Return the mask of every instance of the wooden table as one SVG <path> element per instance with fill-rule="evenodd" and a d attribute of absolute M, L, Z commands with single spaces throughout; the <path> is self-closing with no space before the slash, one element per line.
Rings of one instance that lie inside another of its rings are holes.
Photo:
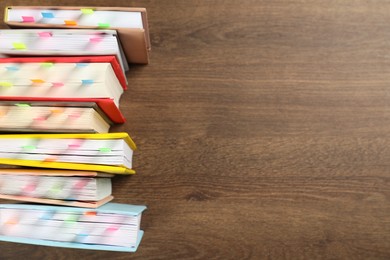
<path fill-rule="evenodd" d="M 120 106 L 128 122 L 115 127 L 111 131 L 128 131 L 139 146 L 134 158 L 137 175 L 130 177 L 117 177 L 114 181 L 115 202 L 148 205 L 141 224 L 146 234 L 136 254 L 44 247 L 0 242 L 0 259 L 390 259 L 390 1 L 299 0 L 291 1 L 274 0 L 210 1 L 179 0 L 175 1 L 97 1 L 77 0 L 61 1 L 47 0 L 44 5 L 85 5 L 146 7 L 148 11 L 153 51 L 150 64 L 146 66 L 132 66 L 127 74 L 130 89 L 123 95 Z M 41 0 L 5 0 L 0 3 L 1 11 L 7 5 L 41 5 Z"/>

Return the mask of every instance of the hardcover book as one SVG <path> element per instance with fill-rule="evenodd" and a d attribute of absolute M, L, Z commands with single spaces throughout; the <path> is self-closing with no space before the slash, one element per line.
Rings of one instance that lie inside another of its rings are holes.
<path fill-rule="evenodd" d="M 93 7 L 59 6 L 9 6 L 5 8 L 4 22 L 12 28 L 73 28 L 96 29 L 112 29 L 117 30 L 121 42 L 128 62 L 146 64 L 149 60 L 149 53 L 151 48 L 148 25 L 147 13 L 145 8 L 119 7 Z"/>
<path fill-rule="evenodd" d="M 87 171 L 56 170 L 46 169 L 13 168 L 8 169 L 0 169 L 0 198 L 4 199 L 37 203 L 59 205 L 80 207 L 95 208 L 103 205 L 113 199 L 112 193 L 111 180 L 112 175 L 103 173 Z"/>
<path fill-rule="evenodd" d="M 75 170 L 83 170 L 103 172 L 117 174 L 129 174 L 136 173 L 132 169 L 132 160 L 133 152 L 136 148 L 135 144 L 127 133 L 85 134 L 78 134 L 16 134 L 0 135 L 0 164 L 34 167 Z"/>
<path fill-rule="evenodd" d="M 133 252 L 136 251 L 141 240 L 143 232 L 140 228 L 141 218 L 142 213 L 146 208 L 145 206 L 131 205 L 115 203 L 108 203 L 94 210 L 84 208 L 22 204 L 0 204 L 0 240 L 3 241 L 52 246 L 86 249 Z"/>

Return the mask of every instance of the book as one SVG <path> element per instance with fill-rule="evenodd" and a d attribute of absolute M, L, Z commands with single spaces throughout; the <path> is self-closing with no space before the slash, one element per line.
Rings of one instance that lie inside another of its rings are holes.
<path fill-rule="evenodd" d="M 94 210 L 84 208 L 41 205 L 21 204 L 0 204 L 0 240 L 3 241 L 41 245 L 85 249 L 131 252 L 135 252 L 139 245 L 144 232 L 140 228 L 142 213 L 147 206 L 113 203 L 108 203 Z"/>
<path fill-rule="evenodd" d="M 91 102 L 87 103 L 75 102 L 58 102 L 56 105 L 48 106 L 43 102 L 30 102 L 0 101 L 0 132 L 57 132 L 64 133 L 68 132 L 81 133 L 107 133 L 112 123 L 105 115 L 95 103 Z"/>
<path fill-rule="evenodd" d="M 116 32 L 115 30 L 99 30 L 77 29 L 22 29 L 16 30 L 4 29 L 0 31 L 0 52 L 2 55 L 15 56 L 68 56 L 115 55 L 118 59 L 124 72 L 128 70 L 128 64 L 125 57 Z"/>
<path fill-rule="evenodd" d="M 19 71 L 19 65 L 25 63 L 40 63 L 42 68 L 49 68 L 53 67 L 57 63 L 73 63 L 78 68 L 87 66 L 91 63 L 110 63 L 112 68 L 122 87 L 125 91 L 127 88 L 127 80 L 125 75 L 122 69 L 116 56 L 112 55 L 105 56 L 68 56 L 30 57 L 4 57 L 0 59 L 0 63 L 10 63 L 5 66 L 6 71 Z"/>
<path fill-rule="evenodd" d="M 4 199 L 22 201 L 47 204 L 93 208 L 98 207 L 112 200 L 112 196 L 111 177 L 114 175 L 88 171 L 82 171 L 60 170 L 20 168 L 11 168 L 9 169 L 0 169 L 0 198 Z"/>
<path fill-rule="evenodd" d="M 68 106 L 65 104 L 68 104 L 81 107 L 90 106 L 89 104 L 93 103 L 96 104 L 113 123 L 124 123 L 125 119 L 113 99 L 109 98 L 68 98 L 58 97 L 54 98 L 46 97 L 12 96 L 12 97 L 7 96 L 7 97 L 0 96 L 0 101 L 5 102 L 13 102 L 14 104 L 25 103 L 31 105 L 37 103 L 42 105 L 51 106 Z"/>
<path fill-rule="evenodd" d="M 65 98 L 73 99 L 80 98 L 108 98 L 113 100 L 117 107 L 119 107 L 119 100 L 125 88 L 120 83 L 110 63 L 78 63 L 62 63 L 56 62 L 56 63 L 28 62 L 26 63 L 19 63 L 16 65 L 13 63 L 0 63 L 0 96 L 5 97 L 21 97 L 50 98 L 54 99 Z"/>
<path fill-rule="evenodd" d="M 74 133 L 72 134 L 6 134 L 0 135 L 0 164 L 57 169 L 79 170 L 83 170 L 103 172 L 115 174 L 132 174 L 136 172 L 132 169 L 132 158 L 136 145 L 127 133 L 85 134 L 80 134 Z"/>
<path fill-rule="evenodd" d="M 149 53 L 151 49 L 150 39 L 148 25 L 147 13 L 145 8 L 122 7 L 93 7 L 59 6 L 9 6 L 5 8 L 4 22 L 12 28 L 76 28 L 113 29 L 117 30 L 128 62 L 135 63 L 147 64 L 149 60 Z"/>

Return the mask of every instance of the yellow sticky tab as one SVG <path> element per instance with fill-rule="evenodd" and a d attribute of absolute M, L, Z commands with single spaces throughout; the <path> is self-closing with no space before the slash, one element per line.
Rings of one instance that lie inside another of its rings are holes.
<path fill-rule="evenodd" d="M 74 26 L 78 25 L 77 24 L 77 22 L 73 20 L 66 20 L 64 21 L 65 25 Z"/>
<path fill-rule="evenodd" d="M 12 87 L 13 84 L 10 82 L 0 82 L 0 87 Z"/>
<path fill-rule="evenodd" d="M 80 9 L 83 14 L 93 14 L 94 12 L 94 10 L 90 8 L 83 8 L 81 9 Z"/>
<path fill-rule="evenodd" d="M 14 49 L 21 50 L 22 50 L 26 49 L 26 45 L 23 43 L 17 42 L 13 42 L 15 43 L 12 43 Z"/>

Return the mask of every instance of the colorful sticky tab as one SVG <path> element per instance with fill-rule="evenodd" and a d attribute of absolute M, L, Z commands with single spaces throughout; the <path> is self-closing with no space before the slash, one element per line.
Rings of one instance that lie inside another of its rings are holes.
<path fill-rule="evenodd" d="M 76 189 L 81 189 L 88 184 L 88 180 L 84 179 L 82 179 L 75 183 L 73 187 Z"/>
<path fill-rule="evenodd" d="M 27 192 L 28 193 L 34 191 L 36 188 L 36 184 L 32 183 L 29 184 L 28 184 L 23 188 L 23 192 Z"/>
<path fill-rule="evenodd" d="M 13 42 L 15 43 L 12 43 L 14 49 L 19 50 L 24 50 L 26 49 L 26 45 L 23 43 L 17 42 Z"/>
<path fill-rule="evenodd" d="M 38 117 L 33 118 L 34 122 L 35 121 L 41 122 L 46 120 L 48 118 L 46 118 L 42 116 Z"/>
<path fill-rule="evenodd" d="M 97 212 L 95 211 L 88 211 L 84 212 L 84 215 L 89 216 L 96 216 L 97 214 Z"/>
<path fill-rule="evenodd" d="M 0 82 L 0 87 L 11 87 L 14 85 L 10 82 Z"/>
<path fill-rule="evenodd" d="M 98 23 L 98 27 L 101 28 L 109 28 L 110 26 L 110 24 L 108 23 Z"/>
<path fill-rule="evenodd" d="M 31 79 L 32 83 L 35 84 L 41 84 L 45 82 L 44 80 L 40 79 Z"/>
<path fill-rule="evenodd" d="M 73 143 L 69 144 L 68 147 L 70 149 L 77 149 L 81 146 L 84 141 L 84 139 L 75 139 L 74 138 Z"/>
<path fill-rule="evenodd" d="M 66 20 L 64 21 L 65 25 L 72 26 L 76 26 L 77 24 L 77 22 L 73 20 Z"/>
<path fill-rule="evenodd" d="M 49 12 L 41 12 L 42 17 L 45 18 L 54 18 L 55 17 L 53 13 Z"/>
<path fill-rule="evenodd" d="M 42 38 L 47 38 L 52 37 L 53 33 L 52 35 L 52 32 L 42 31 L 43 32 L 38 32 L 38 36 Z"/>
<path fill-rule="evenodd" d="M 79 113 L 71 113 L 73 114 L 70 114 L 69 113 L 68 118 L 72 119 L 76 119 L 80 117 L 82 115 Z"/>
<path fill-rule="evenodd" d="M 48 212 L 44 212 L 42 216 L 41 215 L 40 219 L 47 220 L 51 219 L 55 213 L 55 211 L 46 211 Z"/>
<path fill-rule="evenodd" d="M 48 68 L 55 66 L 54 65 L 54 63 L 50 62 L 43 62 L 42 64 L 41 62 L 41 67 Z"/>
<path fill-rule="evenodd" d="M 78 241 L 79 242 L 83 241 L 87 236 L 88 238 L 88 234 L 80 233 L 81 234 L 77 234 L 75 238 L 76 243 Z"/>
<path fill-rule="evenodd" d="M 113 232 L 118 230 L 119 228 L 119 226 L 113 226 L 106 228 L 106 231 L 109 232 Z"/>
<path fill-rule="evenodd" d="M 90 85 L 94 83 L 94 81 L 90 79 L 84 79 L 83 81 L 82 79 L 82 84 L 85 85 Z"/>
<path fill-rule="evenodd" d="M 82 8 L 80 9 L 83 15 L 84 14 L 93 14 L 94 12 L 94 10 L 90 8 Z"/>
<path fill-rule="evenodd" d="M 88 63 L 76 63 L 76 67 L 84 67 L 88 66 Z"/>
<path fill-rule="evenodd" d="M 80 144 L 69 144 L 68 147 L 70 149 L 76 149 L 80 147 Z"/>
<path fill-rule="evenodd" d="M 64 111 L 64 109 L 60 108 L 54 108 L 56 109 L 52 109 L 49 111 L 53 114 L 62 114 Z"/>
<path fill-rule="evenodd" d="M 64 83 L 58 82 L 52 82 L 52 87 L 59 87 L 64 86 Z"/>
<path fill-rule="evenodd" d="M 8 66 L 5 68 L 9 71 L 18 71 L 19 69 L 19 67 L 17 66 Z"/>
<path fill-rule="evenodd" d="M 6 224 L 13 225 L 18 223 L 18 220 L 15 218 L 11 218 L 13 219 L 9 219 L 9 220 L 4 223 Z"/>
<path fill-rule="evenodd" d="M 104 39 L 100 36 L 97 36 L 90 38 L 90 42 L 94 43 L 98 43 L 102 41 Z"/>
<path fill-rule="evenodd" d="M 30 104 L 24 103 L 18 103 L 16 104 L 15 105 L 15 106 L 22 107 L 30 107 Z"/>
<path fill-rule="evenodd" d="M 36 149 L 36 146 L 32 145 L 24 145 L 26 146 L 22 146 L 22 148 L 28 150 L 32 150 Z"/>
<path fill-rule="evenodd" d="M 53 162 L 58 160 L 58 157 L 54 156 L 50 156 L 46 158 L 45 157 L 44 162 Z"/>
<path fill-rule="evenodd" d="M 69 215 L 65 220 L 66 223 L 73 223 L 77 221 L 78 219 L 78 215 Z"/>
<path fill-rule="evenodd" d="M 103 147 L 101 148 L 99 148 L 99 152 L 111 152 L 112 149 L 111 148 Z"/>
<path fill-rule="evenodd" d="M 35 22 L 35 20 L 33 16 L 22 16 L 22 21 L 25 22 Z"/>

